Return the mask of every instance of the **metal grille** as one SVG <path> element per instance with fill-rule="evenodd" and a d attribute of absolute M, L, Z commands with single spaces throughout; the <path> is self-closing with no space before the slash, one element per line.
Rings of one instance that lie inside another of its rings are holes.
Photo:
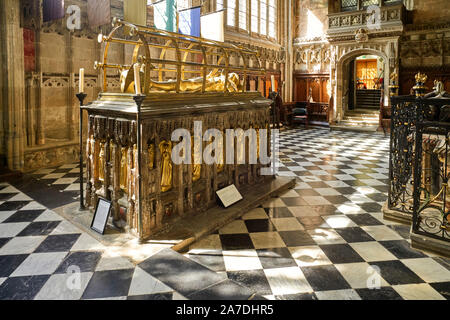
<path fill-rule="evenodd" d="M 413 203 L 412 192 L 413 194 L 412 167 L 412 163 L 414 152 L 413 148 L 415 139 L 415 124 L 417 117 L 417 110 L 414 102 L 416 97 L 410 96 L 405 97 L 391 97 L 392 105 L 390 151 L 390 165 L 389 169 L 390 183 L 388 201 L 388 209 L 393 210 L 412 215 Z"/>
<path fill-rule="evenodd" d="M 417 98 L 413 96 L 398 96 L 391 98 L 392 109 L 391 128 L 390 162 L 389 173 L 390 181 L 388 201 L 388 209 L 412 215 L 412 229 L 414 233 L 450 242 L 450 189 L 448 184 L 450 176 L 450 123 L 447 116 L 450 112 L 450 98 Z"/>
<path fill-rule="evenodd" d="M 342 0 L 341 3 L 342 12 L 343 11 L 357 10 L 357 6 L 358 0 Z"/>
<path fill-rule="evenodd" d="M 362 7 L 365 8 L 372 5 L 379 5 L 379 0 L 362 0 Z"/>
<path fill-rule="evenodd" d="M 414 200 L 413 213 L 413 228 L 414 233 L 424 235 L 441 240 L 450 241 L 450 223 L 449 219 L 450 203 L 450 190 L 448 186 L 450 164 L 449 161 L 450 152 L 449 148 L 450 142 L 450 123 L 441 121 L 439 114 L 450 107 L 450 99 L 423 99 L 417 103 L 419 108 L 425 111 L 426 119 L 417 122 L 415 149 L 414 170 L 414 189 L 413 196 Z"/>

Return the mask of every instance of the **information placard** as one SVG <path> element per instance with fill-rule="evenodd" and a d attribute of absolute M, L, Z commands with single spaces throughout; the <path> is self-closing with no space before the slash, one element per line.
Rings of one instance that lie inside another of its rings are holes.
<path fill-rule="evenodd" d="M 97 202 L 97 204 L 93 219 L 91 225 L 91 229 L 101 234 L 104 234 L 104 232 L 107 222 L 108 217 L 110 213 L 111 207 L 111 202 L 105 199 L 101 198 L 99 198 Z"/>
<path fill-rule="evenodd" d="M 217 195 L 220 201 L 223 205 L 226 208 L 235 203 L 243 199 L 242 195 L 241 195 L 237 189 L 234 184 L 233 184 L 217 191 L 216 192 Z"/>

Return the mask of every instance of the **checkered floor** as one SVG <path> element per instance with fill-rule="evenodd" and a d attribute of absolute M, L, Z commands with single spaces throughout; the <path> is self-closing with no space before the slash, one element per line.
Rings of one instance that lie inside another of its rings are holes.
<path fill-rule="evenodd" d="M 11 299 L 164 299 L 184 299 L 180 294 L 139 267 L 132 264 L 129 260 L 111 253 L 99 242 L 70 223 L 51 210 L 43 206 L 7 183 L 0 183 L 0 300 Z"/>
<path fill-rule="evenodd" d="M 75 163 L 49 168 L 45 168 L 34 171 L 30 175 L 34 178 L 54 188 L 59 191 L 63 191 L 71 195 L 75 200 L 79 199 L 80 181 L 79 176 L 79 172 L 80 168 L 79 163 Z M 85 167 L 84 168 L 84 182 L 86 182 Z"/>
<path fill-rule="evenodd" d="M 380 135 L 329 131 L 320 129 L 281 131 L 279 175 L 297 177 L 298 182 L 295 188 L 278 197 L 274 198 L 193 245 L 185 256 L 168 249 L 162 250 L 136 265 L 103 245 L 49 209 L 78 199 L 79 184 L 77 163 L 34 172 L 22 183 L 0 183 L 0 299 L 263 299 L 448 299 L 450 295 L 450 261 L 411 249 L 409 243 L 409 227 L 384 220 L 380 209 L 387 197 L 388 152 L 388 139 Z M 60 195 L 61 201 L 48 200 Z M 79 278 L 73 276 L 76 270 L 81 272 Z M 35 185 L 45 189 L 37 192 Z"/>
<path fill-rule="evenodd" d="M 448 260 L 430 255 L 410 248 L 409 227 L 384 220 L 380 211 L 387 196 L 389 140 L 383 136 L 345 132 L 331 132 L 319 129 L 305 130 L 284 131 L 280 137 L 280 154 L 279 175 L 298 177 L 298 182 L 295 188 L 278 197 L 272 199 L 192 246 L 186 256 L 270 299 L 450 299 L 450 264 Z"/>

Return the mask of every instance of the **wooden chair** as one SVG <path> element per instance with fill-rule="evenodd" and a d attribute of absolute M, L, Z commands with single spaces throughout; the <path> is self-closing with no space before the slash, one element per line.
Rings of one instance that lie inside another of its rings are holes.
<path fill-rule="evenodd" d="M 306 102 L 297 102 L 292 110 L 292 121 L 291 121 L 293 125 L 297 123 L 304 123 L 306 129 L 308 126 L 308 103 Z"/>

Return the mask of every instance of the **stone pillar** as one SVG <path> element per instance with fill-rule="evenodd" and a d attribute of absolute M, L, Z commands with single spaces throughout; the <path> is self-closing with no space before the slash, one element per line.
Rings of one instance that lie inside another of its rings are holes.
<path fill-rule="evenodd" d="M 12 170 L 23 170 L 24 164 L 24 147 L 26 142 L 25 129 L 26 125 L 25 110 L 25 92 L 23 31 L 20 25 L 20 1 L 14 0 L 2 0 L 0 3 L 0 48 L 1 66 L 0 83 L 1 87 L 0 100 L 3 124 L 4 149 L 7 167 Z"/>
<path fill-rule="evenodd" d="M 293 48 L 293 33 L 292 31 L 294 23 L 293 22 L 293 13 L 291 9 L 294 5 L 294 0 L 285 0 L 283 13 L 284 17 L 284 23 L 283 28 L 285 31 L 284 42 L 286 51 L 285 62 L 285 84 L 284 88 L 283 97 L 285 102 L 291 102 L 293 98 L 293 57 L 294 53 Z"/>
<path fill-rule="evenodd" d="M 69 76 L 66 99 L 66 103 L 67 107 L 66 112 L 66 116 L 67 136 L 70 141 L 74 140 L 78 136 L 78 132 L 79 124 L 75 125 L 76 117 L 78 113 L 78 104 L 75 108 L 74 100 L 75 94 L 75 77 L 73 67 L 73 39 L 72 37 L 73 33 L 69 31 L 65 33 L 65 42 L 66 64 L 66 71 Z"/>
<path fill-rule="evenodd" d="M 42 101 L 41 88 L 43 88 L 42 79 L 43 79 L 42 75 L 41 58 L 41 31 L 36 29 L 35 34 L 35 42 L 36 46 L 35 50 L 36 72 L 35 76 L 36 76 L 35 88 L 34 88 L 36 97 L 34 101 L 35 105 L 36 119 L 36 144 L 41 145 L 45 144 L 45 139 L 43 119 L 42 112 Z"/>

